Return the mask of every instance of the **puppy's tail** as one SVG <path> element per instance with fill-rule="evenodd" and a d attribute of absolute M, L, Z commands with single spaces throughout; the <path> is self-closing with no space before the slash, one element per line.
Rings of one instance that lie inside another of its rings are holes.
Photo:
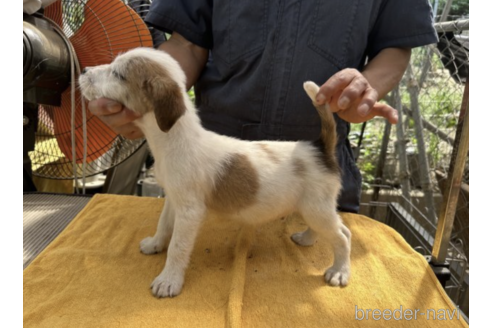
<path fill-rule="evenodd" d="M 319 145 L 324 155 L 324 160 L 327 167 L 333 171 L 339 172 L 340 171 L 337 159 L 336 158 L 336 146 L 337 142 L 336 123 L 332 112 L 326 109 L 324 105 L 316 105 L 316 96 L 320 88 L 315 82 L 308 81 L 303 84 L 304 89 L 312 101 L 321 119 L 321 133 L 319 143 Z"/>

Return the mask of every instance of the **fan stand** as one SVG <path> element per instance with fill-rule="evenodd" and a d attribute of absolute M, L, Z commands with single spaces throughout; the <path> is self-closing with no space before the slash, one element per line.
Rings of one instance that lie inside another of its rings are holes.
<path fill-rule="evenodd" d="M 106 177 L 105 183 L 102 189 L 103 193 L 126 195 L 134 195 L 136 191 L 138 181 L 141 169 L 150 153 L 147 145 L 142 145 L 133 155 L 123 162 L 116 166 L 108 170 Z"/>

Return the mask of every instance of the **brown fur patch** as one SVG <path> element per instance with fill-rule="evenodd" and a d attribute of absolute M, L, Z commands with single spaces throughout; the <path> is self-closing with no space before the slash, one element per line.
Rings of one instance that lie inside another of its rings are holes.
<path fill-rule="evenodd" d="M 165 90 L 162 92 L 154 91 L 152 100 L 153 98 L 154 113 L 159 127 L 163 132 L 168 132 L 177 121 L 185 112 L 185 105 L 181 91 L 177 83 L 169 79 L 162 79 L 162 81 L 154 82 L 160 84 L 157 88 L 157 90 Z"/>
<path fill-rule="evenodd" d="M 234 212 L 251 205 L 256 201 L 256 197 L 259 187 L 259 179 L 258 174 L 254 168 L 246 155 L 240 154 L 234 154 L 225 161 L 223 167 L 223 171 L 216 178 L 215 187 L 207 198 L 207 206 L 211 209 L 220 212 Z"/>
<path fill-rule="evenodd" d="M 327 146 L 322 138 L 321 138 L 311 144 L 316 148 L 317 148 L 318 152 L 317 156 L 322 164 L 331 172 L 338 174 L 340 174 L 340 168 L 335 154 L 329 152 L 327 149 L 330 146 Z"/>
<path fill-rule="evenodd" d="M 329 171 L 338 174 L 341 172 L 339 166 L 336 156 L 336 147 L 337 141 L 336 126 L 336 122 L 333 113 L 325 108 L 325 106 L 319 106 L 313 103 L 318 112 L 321 119 L 321 130 L 320 139 L 314 142 L 314 146 L 316 146 L 321 152 L 320 156 L 322 161 L 325 165 Z"/>
<path fill-rule="evenodd" d="M 298 176 L 302 176 L 304 175 L 306 171 L 306 167 L 305 164 L 302 159 L 297 158 L 293 160 L 294 173 Z"/>
<path fill-rule="evenodd" d="M 258 143 L 258 145 L 267 155 L 270 160 L 274 163 L 280 163 L 280 161 L 276 154 L 271 150 L 267 144 L 262 143 Z"/>
<path fill-rule="evenodd" d="M 154 111 L 159 128 L 167 133 L 180 117 L 184 114 L 186 109 L 183 97 L 182 92 L 177 82 L 170 78 L 166 69 L 156 62 L 143 58 L 132 58 L 128 63 L 126 67 L 126 71 L 122 73 L 129 84 L 129 94 L 138 94 L 143 91 L 145 98 L 140 100 L 145 103 L 145 112 Z"/>

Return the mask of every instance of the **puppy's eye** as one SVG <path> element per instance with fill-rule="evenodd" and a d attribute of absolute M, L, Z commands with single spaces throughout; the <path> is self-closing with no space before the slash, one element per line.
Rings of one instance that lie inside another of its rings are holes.
<path fill-rule="evenodd" d="M 118 79 L 124 81 L 126 81 L 125 77 L 121 75 L 121 74 L 116 71 L 113 70 L 111 73 Z"/>

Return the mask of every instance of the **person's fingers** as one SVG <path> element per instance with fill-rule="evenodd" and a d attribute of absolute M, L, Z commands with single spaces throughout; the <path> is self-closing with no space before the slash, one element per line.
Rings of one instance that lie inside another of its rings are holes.
<path fill-rule="evenodd" d="M 119 127 L 126 125 L 133 122 L 135 120 L 140 117 L 140 115 L 126 108 L 124 108 L 118 112 L 114 114 L 110 114 L 98 116 L 103 122 L 116 131 Z"/>
<path fill-rule="evenodd" d="M 335 113 L 340 111 L 341 110 L 338 105 L 338 100 L 340 96 L 343 91 L 343 89 L 336 91 L 335 93 L 329 102 L 326 102 L 326 105 L 327 109 L 328 109 Z"/>
<path fill-rule="evenodd" d="M 389 122 L 392 124 L 396 124 L 398 121 L 398 112 L 392 107 L 386 104 L 382 103 L 376 103 L 369 112 L 366 118 L 370 119 L 376 116 L 379 116 L 384 118 Z"/>
<path fill-rule="evenodd" d="M 89 102 L 88 106 L 91 113 L 96 116 L 105 124 L 111 128 L 115 132 L 123 136 L 128 139 L 135 139 L 143 137 L 143 132 L 132 122 L 141 116 L 141 115 L 123 106 L 122 104 L 107 98 L 98 98 L 100 99 L 93 100 Z"/>
<path fill-rule="evenodd" d="M 358 103 L 369 87 L 367 80 L 361 75 L 355 77 L 351 80 L 350 84 L 345 87 L 339 97 L 338 102 L 338 107 L 342 110 L 348 109 L 353 106 L 356 102 Z"/>
<path fill-rule="evenodd" d="M 120 112 L 123 108 L 122 104 L 119 103 L 113 100 L 106 98 L 100 98 L 91 101 L 88 103 L 88 107 L 91 113 L 97 116 L 109 115 L 112 114 Z"/>
<path fill-rule="evenodd" d="M 365 91 L 362 97 L 362 98 L 358 104 L 357 109 L 359 115 L 364 117 L 365 116 L 366 116 L 376 103 L 378 99 L 379 95 L 377 91 L 374 89 L 370 87 L 368 87 Z"/>
<path fill-rule="evenodd" d="M 376 103 L 369 112 L 365 116 L 361 116 L 358 111 L 356 107 L 354 106 L 346 110 L 339 111 L 337 114 L 340 118 L 350 123 L 356 124 L 365 122 L 370 120 L 377 116 L 385 118 L 390 123 L 395 125 L 398 121 L 398 116 L 396 110 L 390 106 L 382 103 Z"/>
<path fill-rule="evenodd" d="M 335 74 L 322 85 L 316 97 L 316 102 L 318 105 L 325 104 L 326 109 L 338 114 L 339 117 L 350 123 L 361 123 L 369 120 L 377 116 L 383 117 L 391 123 L 395 125 L 398 121 L 397 111 L 389 105 L 377 102 L 379 98 L 378 91 L 372 87 L 362 73 L 355 69 L 345 69 Z"/>
<path fill-rule="evenodd" d="M 354 69 L 345 69 L 335 74 L 322 85 L 316 97 L 317 104 L 331 103 L 332 99 L 339 90 L 342 90 L 349 85 L 354 78 L 361 73 Z"/>
<path fill-rule="evenodd" d="M 136 125 L 132 123 L 128 123 L 128 124 L 120 126 L 114 131 L 126 138 L 131 140 L 140 138 L 144 137 L 142 132 Z"/>

